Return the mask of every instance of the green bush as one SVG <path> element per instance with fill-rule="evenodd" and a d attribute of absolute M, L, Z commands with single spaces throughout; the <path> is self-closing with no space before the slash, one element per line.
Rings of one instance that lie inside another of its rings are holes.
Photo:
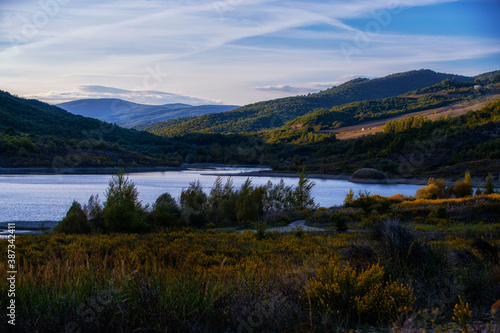
<path fill-rule="evenodd" d="M 91 195 L 88 202 L 83 209 L 88 219 L 91 230 L 98 233 L 106 231 L 106 227 L 104 219 L 103 208 L 99 201 L 99 196 Z"/>
<path fill-rule="evenodd" d="M 72 205 L 66 215 L 53 230 L 57 233 L 74 234 L 86 234 L 90 232 L 90 228 L 88 224 L 87 217 L 84 212 L 81 205 L 77 201 L 73 201 Z"/>
<path fill-rule="evenodd" d="M 495 193 L 495 191 L 493 179 L 492 173 L 489 173 L 487 177 L 486 182 L 483 187 L 485 191 L 484 194 L 491 194 Z"/>
<path fill-rule="evenodd" d="M 392 160 L 388 159 L 383 159 L 379 161 L 378 169 L 385 172 L 389 172 L 396 173 L 398 169 L 398 164 Z"/>
<path fill-rule="evenodd" d="M 344 214 L 338 213 L 334 213 L 330 215 L 330 220 L 334 223 L 335 227 L 335 229 L 338 233 L 342 233 L 347 231 L 348 229 L 347 223 L 348 219 Z"/>
<path fill-rule="evenodd" d="M 159 196 L 153 206 L 151 214 L 153 221 L 154 225 L 160 227 L 169 227 L 177 225 L 180 217 L 180 209 L 177 204 L 174 198 L 168 193 L 164 193 Z"/>
<path fill-rule="evenodd" d="M 105 193 L 106 199 L 103 211 L 105 225 L 108 232 L 135 232 L 142 231 L 145 227 L 143 211 L 140 201 L 138 199 L 138 190 L 136 189 L 135 184 L 126 177 L 122 173 L 117 174 L 119 175 L 113 176 Z"/>
<path fill-rule="evenodd" d="M 457 181 L 454 188 L 454 193 L 456 197 L 465 197 L 472 196 L 473 194 L 473 190 L 471 178 L 471 175 L 469 171 L 466 171 L 463 182 Z"/>

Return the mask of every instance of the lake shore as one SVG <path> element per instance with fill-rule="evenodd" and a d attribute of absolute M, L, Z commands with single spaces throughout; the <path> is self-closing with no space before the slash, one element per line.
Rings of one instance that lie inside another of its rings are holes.
<path fill-rule="evenodd" d="M 337 175 L 325 174 L 309 174 L 307 178 L 316 179 L 326 179 L 343 180 L 354 183 L 375 184 L 382 184 L 393 185 L 397 184 L 420 185 L 426 185 L 428 181 L 428 178 L 413 178 L 409 179 L 405 178 L 396 178 L 374 179 L 366 179 L 354 178 L 349 174 L 341 174 Z M 267 171 L 253 171 L 251 172 L 244 172 L 237 174 L 237 176 L 258 177 L 292 178 L 298 178 L 298 175 L 294 173 L 277 172 Z M 220 174 L 209 174 L 207 175 L 231 176 L 235 176 L 235 174 L 224 173 Z M 445 180 L 445 182 L 450 184 L 454 184 L 454 182 L 450 180 Z"/>
<path fill-rule="evenodd" d="M 0 168 L 0 175 L 29 174 L 116 174 L 122 170 L 126 173 L 158 172 L 167 171 L 176 171 L 185 170 L 181 167 L 157 166 L 133 166 L 131 167 L 103 167 L 99 168 L 93 167 L 59 168 L 39 167 L 13 168 Z"/>
<path fill-rule="evenodd" d="M 24 174 L 28 175 L 39 174 L 93 174 L 97 175 L 102 174 L 116 174 L 122 170 L 127 174 L 151 172 L 162 172 L 192 170 L 211 170 L 229 168 L 270 168 L 267 166 L 245 165 L 233 165 L 202 163 L 195 163 L 193 164 L 184 164 L 180 167 L 162 166 L 142 166 L 120 167 L 104 167 L 100 168 L 92 167 L 59 168 L 39 167 L 13 168 L 4 168 L 0 167 L 0 175 L 19 175 Z M 344 180 L 352 183 L 371 184 L 379 184 L 394 185 L 398 184 L 415 185 L 426 185 L 429 177 L 401 178 L 367 179 L 357 178 L 353 178 L 351 174 L 339 174 L 335 175 L 329 174 L 309 174 L 308 177 L 312 179 L 323 179 Z M 259 170 L 257 171 L 246 171 L 239 173 L 206 173 L 206 175 L 221 176 L 266 177 L 281 178 L 298 178 L 297 173 L 277 172 L 270 170 Z M 476 178 L 472 178 L 473 187 L 482 187 L 486 180 Z M 458 179 L 448 179 L 444 178 L 446 186 L 454 185 Z"/>
<path fill-rule="evenodd" d="M 164 166 L 138 166 L 116 167 L 82 167 L 66 168 L 44 167 L 22 167 L 20 168 L 0 167 L 0 175 L 17 174 L 86 174 L 116 174 L 122 170 L 127 174 L 149 172 L 163 172 L 189 170 L 207 170 L 225 168 L 266 168 L 271 169 L 267 166 L 245 165 L 218 164 L 204 163 L 196 163 L 194 164 L 184 164 L 180 167 Z"/>

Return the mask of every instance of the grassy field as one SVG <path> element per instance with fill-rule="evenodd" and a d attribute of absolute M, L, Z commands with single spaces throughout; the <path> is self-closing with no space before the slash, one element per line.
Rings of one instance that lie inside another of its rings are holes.
<path fill-rule="evenodd" d="M 367 331 L 415 332 L 472 331 L 499 332 L 498 320 L 490 315 L 490 306 L 500 297 L 500 266 L 498 256 L 500 241 L 500 194 L 458 199 L 420 200 L 398 196 L 387 198 L 373 196 L 370 207 L 337 207 L 308 212 L 309 224 L 330 227 L 331 231 L 313 234 L 299 229 L 289 233 L 268 232 L 262 235 L 252 232 L 238 233 L 209 229 L 202 230 L 182 229 L 145 234 L 57 235 L 19 236 L 16 240 L 17 269 L 15 294 L 16 326 L 5 325 L 8 302 L 8 287 L 4 282 L 0 289 L 0 301 L 5 328 L 20 332 L 329 332 L 356 330 Z M 344 216 L 348 232 L 335 232 L 337 216 Z M 5 281 L 9 267 L 4 259 L 0 264 L 0 278 Z M 8 240 L 0 240 L 0 253 L 6 259 Z"/>

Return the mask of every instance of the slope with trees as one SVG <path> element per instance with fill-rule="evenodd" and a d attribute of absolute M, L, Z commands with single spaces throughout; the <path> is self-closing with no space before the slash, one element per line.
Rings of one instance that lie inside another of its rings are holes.
<path fill-rule="evenodd" d="M 316 93 L 307 95 L 277 99 L 253 104 L 220 114 L 210 114 L 190 119 L 189 117 L 179 125 L 179 121 L 160 123 L 145 129 L 148 131 L 159 135 L 174 136 L 195 132 L 211 132 L 224 133 L 253 132 L 276 128 L 295 118 L 319 109 L 329 109 L 335 106 L 353 102 L 385 98 L 399 95 L 417 89 L 427 87 L 440 82 L 445 79 L 454 77 L 458 81 L 472 82 L 474 78 L 434 72 L 430 70 L 419 70 L 390 75 L 382 78 L 372 79 L 360 78 L 349 81 L 341 85 Z"/>

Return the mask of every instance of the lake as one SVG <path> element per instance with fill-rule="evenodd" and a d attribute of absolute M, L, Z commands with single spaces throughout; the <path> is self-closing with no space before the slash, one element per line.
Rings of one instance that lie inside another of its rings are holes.
<path fill-rule="evenodd" d="M 92 194 L 98 194 L 100 199 L 104 201 L 104 194 L 112 175 L 55 175 L 0 175 L 0 222 L 11 221 L 56 221 L 63 218 L 74 200 L 79 201 L 83 206 Z M 137 173 L 129 174 L 129 179 L 135 183 L 143 203 L 153 204 L 157 197 L 163 193 L 168 192 L 175 198 L 179 198 L 182 189 L 186 189 L 191 181 L 200 180 L 205 192 L 209 192 L 218 174 L 230 174 L 237 189 L 248 177 L 239 175 L 241 172 L 263 170 L 254 168 L 219 168 L 217 169 Z M 346 195 L 351 187 L 356 194 L 361 190 L 366 190 L 373 194 L 388 196 L 398 193 L 405 195 L 413 195 L 420 186 L 403 184 L 393 185 L 351 183 L 345 180 L 321 179 L 312 179 L 317 183 L 312 192 L 317 203 L 324 207 L 342 204 Z M 275 185 L 281 178 L 272 177 L 251 177 L 253 185 L 265 185 L 270 179 Z M 297 185 L 297 178 L 283 178 L 287 185 Z M 223 176 L 224 183 L 228 177 Z"/>

